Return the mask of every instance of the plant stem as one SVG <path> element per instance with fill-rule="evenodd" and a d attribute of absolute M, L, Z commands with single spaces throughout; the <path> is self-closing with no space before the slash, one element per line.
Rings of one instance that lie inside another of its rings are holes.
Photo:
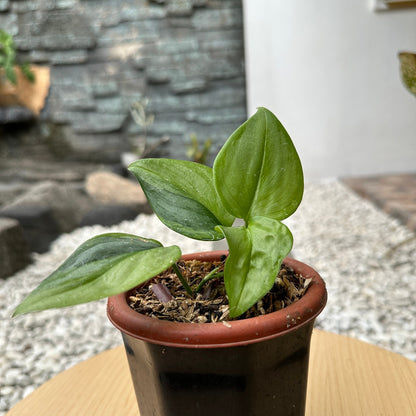
<path fill-rule="evenodd" d="M 198 293 L 200 291 L 204 284 L 208 282 L 208 281 L 218 277 L 222 277 L 224 273 L 223 272 L 217 273 L 215 273 L 219 270 L 220 266 L 218 266 L 205 276 L 198 285 L 194 292 Z"/>
<path fill-rule="evenodd" d="M 162 283 L 159 283 L 151 285 L 151 289 L 161 303 L 167 303 L 173 299 L 173 297 L 171 293 L 167 287 L 163 284 Z"/>
<path fill-rule="evenodd" d="M 186 280 L 182 274 L 176 263 L 172 265 L 172 267 L 183 286 L 186 292 L 191 296 L 195 295 L 194 294 L 194 293 Z"/>

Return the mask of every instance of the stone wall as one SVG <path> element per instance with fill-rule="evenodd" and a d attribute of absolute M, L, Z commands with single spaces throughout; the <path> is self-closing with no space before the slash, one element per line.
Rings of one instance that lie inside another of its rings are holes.
<path fill-rule="evenodd" d="M 170 141 L 159 150 L 160 155 L 184 158 L 190 135 L 194 132 L 201 142 L 210 137 L 213 141 L 213 154 L 232 131 L 246 119 L 244 54 L 241 0 L 26 0 L 0 0 L 0 27 L 14 35 L 20 56 L 33 63 L 51 66 L 51 89 L 46 105 L 41 115 L 42 128 L 36 130 L 46 141 L 58 143 L 62 150 L 60 156 L 72 154 L 94 160 L 117 161 L 121 152 L 131 150 L 137 138 L 145 136 L 150 146 L 166 135 Z M 130 110 L 132 103 L 148 99 L 147 115 L 154 115 L 154 123 L 145 128 L 133 120 Z"/>

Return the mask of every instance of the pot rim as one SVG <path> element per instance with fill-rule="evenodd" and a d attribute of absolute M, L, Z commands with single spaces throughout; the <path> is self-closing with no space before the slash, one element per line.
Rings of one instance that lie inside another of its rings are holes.
<path fill-rule="evenodd" d="M 135 338 L 155 344 L 174 347 L 197 348 L 210 348 L 227 347 L 250 344 L 284 335 L 315 320 L 326 304 L 327 294 L 325 283 L 317 272 L 309 266 L 288 256 L 283 262 L 305 277 L 312 279 L 304 296 L 296 302 L 279 311 L 256 317 L 241 320 L 212 323 L 186 323 L 166 321 L 146 316 L 131 309 L 127 302 L 130 291 L 109 297 L 107 307 L 107 314 L 110 321 L 122 332 Z M 228 251 L 211 251 L 183 255 L 182 260 L 196 259 L 206 261 L 217 260 L 223 255 L 227 255 Z"/>

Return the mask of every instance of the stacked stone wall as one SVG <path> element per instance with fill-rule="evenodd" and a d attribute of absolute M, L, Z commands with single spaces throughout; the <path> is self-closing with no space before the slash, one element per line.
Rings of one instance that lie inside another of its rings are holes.
<path fill-rule="evenodd" d="M 13 34 L 20 57 L 33 63 L 47 65 L 51 67 L 51 86 L 49 96 L 40 121 L 45 127 L 38 130 L 49 143 L 60 143 L 60 155 L 73 154 L 95 160 L 116 161 L 121 152 L 131 150 L 137 138 L 145 136 L 150 146 L 165 136 L 169 138 L 167 144 L 158 149 L 163 156 L 185 158 L 186 146 L 193 132 L 202 142 L 209 137 L 213 140 L 213 154 L 218 149 L 232 131 L 246 119 L 243 27 L 241 0 L 122 0 L 0 0 L 0 27 Z M 147 115 L 154 115 L 154 123 L 147 127 L 141 126 L 131 116 L 131 104 L 148 100 Z"/>

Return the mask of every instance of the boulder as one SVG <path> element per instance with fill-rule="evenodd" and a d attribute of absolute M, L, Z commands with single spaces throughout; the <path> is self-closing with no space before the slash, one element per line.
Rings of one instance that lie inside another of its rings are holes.
<path fill-rule="evenodd" d="M 23 232 L 24 238 L 29 247 L 32 252 L 42 253 L 48 251 L 51 242 L 61 234 L 60 229 L 54 217 L 52 209 L 49 207 L 40 205 L 26 204 L 3 209 L 0 212 L 0 217 L 5 217 L 12 218 L 18 222 Z"/>
<path fill-rule="evenodd" d="M 34 114 L 28 109 L 24 107 L 17 106 L 13 106 L 3 107 L 0 106 L 0 125 L 15 123 L 24 123 L 29 122 L 34 120 Z"/>
<path fill-rule="evenodd" d="M 61 232 L 67 232 L 71 231 L 77 227 L 86 213 L 91 209 L 94 203 L 84 192 L 83 190 L 73 185 L 54 182 L 52 181 L 42 181 L 34 186 L 11 203 L 4 206 L 0 212 L 0 216 L 7 216 L 15 210 L 27 206 L 33 206 L 49 208 L 54 221 Z M 16 216 L 12 215 L 13 219 Z"/>
<path fill-rule="evenodd" d="M 2 207 L 0 211 L 0 217 L 4 217 L 13 218 L 19 222 L 27 242 L 32 251 L 40 253 L 47 251 L 51 242 L 63 232 L 69 232 L 78 227 L 85 214 L 94 206 L 93 201 L 80 189 L 72 185 L 53 182 L 51 181 L 45 181 L 33 186 L 32 188 L 14 200 L 13 202 Z"/>
<path fill-rule="evenodd" d="M 3 279 L 14 274 L 16 272 L 23 268 L 30 263 L 30 250 L 18 221 L 10 218 L 0 218 L 0 279 Z"/>
<path fill-rule="evenodd" d="M 139 184 L 108 171 L 98 171 L 92 173 L 87 176 L 85 185 L 87 193 L 97 204 L 112 205 L 124 205 L 136 210 L 137 213 L 146 213 L 150 214 L 152 211 L 144 193 Z"/>
<path fill-rule="evenodd" d="M 125 205 L 107 204 L 109 205 L 100 205 L 94 208 L 86 214 L 81 222 L 80 226 L 87 226 L 99 224 L 105 226 L 110 226 L 118 224 L 122 222 L 122 221 L 133 220 L 137 217 L 137 210 Z"/>

